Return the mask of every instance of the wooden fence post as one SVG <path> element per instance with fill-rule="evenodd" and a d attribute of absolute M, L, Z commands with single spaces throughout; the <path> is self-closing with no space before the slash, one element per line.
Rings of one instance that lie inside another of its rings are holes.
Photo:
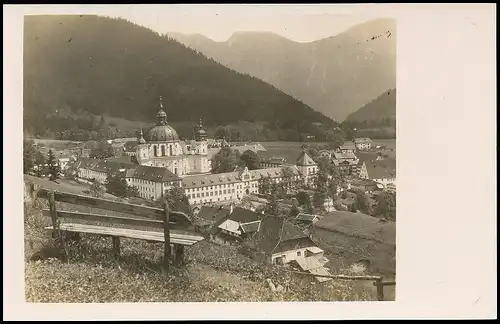
<path fill-rule="evenodd" d="M 50 191 L 48 196 L 49 204 L 49 208 L 51 216 L 52 226 L 53 230 L 52 231 L 52 238 L 56 238 L 58 237 L 58 233 L 57 228 L 58 230 L 57 213 L 55 201 L 55 195 L 53 191 Z"/>
<path fill-rule="evenodd" d="M 383 280 L 382 278 L 375 280 L 374 285 L 376 286 L 377 294 L 377 300 L 380 301 L 384 301 L 384 289 Z"/>
<path fill-rule="evenodd" d="M 182 264 L 184 260 L 184 246 L 181 244 L 174 244 L 174 255 L 175 263 L 178 264 Z"/>
<path fill-rule="evenodd" d="M 63 239 L 62 234 L 59 227 L 59 221 L 58 221 L 56 205 L 55 199 L 55 195 L 54 191 L 50 191 L 48 196 L 49 204 L 49 208 L 51 215 L 52 225 L 53 229 L 52 234 L 52 238 L 54 238 L 58 240 L 58 244 L 60 248 L 64 250 L 65 254 L 65 261 L 69 261 L 68 251 Z"/>
<path fill-rule="evenodd" d="M 169 207 L 168 202 L 169 201 L 165 200 L 164 205 L 164 217 L 163 221 L 164 235 L 164 267 L 165 273 L 168 273 L 169 269 L 169 264 L 171 252 L 170 241 L 170 237 L 169 216 Z"/>
<path fill-rule="evenodd" d="M 113 253 L 116 259 L 120 257 L 120 237 L 114 236 L 112 237 L 113 247 Z"/>

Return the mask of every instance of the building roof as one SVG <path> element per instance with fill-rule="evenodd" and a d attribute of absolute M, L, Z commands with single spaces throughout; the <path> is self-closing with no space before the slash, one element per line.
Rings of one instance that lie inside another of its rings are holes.
<path fill-rule="evenodd" d="M 357 158 L 357 157 L 354 153 L 350 152 L 343 153 L 341 152 L 334 152 L 334 158 L 339 160 L 340 159 L 351 159 L 356 160 Z"/>
<path fill-rule="evenodd" d="M 316 164 L 312 158 L 304 151 L 303 151 L 297 160 L 296 165 L 301 166 L 311 166 L 316 165 Z"/>
<path fill-rule="evenodd" d="M 350 183 L 351 186 L 377 186 L 377 183 L 374 181 L 369 179 L 365 179 L 357 178 L 355 179 L 353 179 Z"/>
<path fill-rule="evenodd" d="M 319 219 L 318 215 L 315 215 L 303 213 L 299 213 L 296 217 L 295 220 L 300 221 L 310 222 L 314 222 L 318 220 L 320 220 Z"/>
<path fill-rule="evenodd" d="M 123 146 L 125 151 L 128 152 L 135 152 L 138 144 L 137 140 L 133 140 L 135 141 L 129 141 L 125 142 Z"/>
<path fill-rule="evenodd" d="M 283 175 L 283 170 L 284 168 L 288 168 L 295 176 L 300 175 L 298 168 L 295 166 L 281 166 L 279 167 L 260 169 L 249 170 L 250 175 L 252 180 L 258 180 L 263 177 L 269 177 L 273 178 L 282 177 Z"/>
<path fill-rule="evenodd" d="M 252 239 L 251 244 L 255 248 L 261 251 L 272 254 L 273 253 L 277 253 L 296 248 L 296 244 L 299 244 L 309 246 L 314 246 L 314 244 L 304 232 L 294 225 L 285 219 L 273 216 L 267 215 L 262 219 L 259 232 Z"/>
<path fill-rule="evenodd" d="M 187 176 L 182 179 L 184 187 L 188 189 L 209 186 L 228 184 L 235 183 L 240 181 L 239 172 L 227 172 L 229 173 L 210 174 L 206 174 Z"/>
<path fill-rule="evenodd" d="M 396 159 L 392 158 L 386 158 L 382 160 L 365 161 L 366 168 L 368 173 L 368 177 L 371 179 L 387 179 L 396 178 Z"/>
<path fill-rule="evenodd" d="M 249 143 L 251 144 L 247 144 L 234 146 L 230 147 L 235 150 L 239 151 L 239 153 L 243 153 L 248 150 L 252 151 L 256 153 L 260 151 L 266 151 L 266 149 L 259 143 Z"/>
<path fill-rule="evenodd" d="M 261 215 L 250 210 L 243 208 L 239 207 L 235 207 L 232 212 L 227 218 L 241 224 L 259 221 L 261 217 L 260 218 Z"/>
<path fill-rule="evenodd" d="M 357 138 L 353 140 L 355 144 L 367 143 L 371 143 L 373 141 L 369 138 Z"/>
<path fill-rule="evenodd" d="M 143 166 L 135 166 L 135 171 L 132 177 L 134 178 L 156 182 L 160 182 L 177 181 L 182 179 L 180 177 L 174 174 L 166 168 L 161 167 Z"/>
<path fill-rule="evenodd" d="M 340 149 L 355 149 L 355 144 L 353 142 L 349 141 L 345 142 L 344 141 L 343 145 L 340 146 Z"/>
<path fill-rule="evenodd" d="M 249 223 L 241 224 L 240 225 L 241 230 L 242 228 L 243 233 L 251 233 L 258 232 L 259 229 L 261 224 L 261 220 Z"/>
<path fill-rule="evenodd" d="M 346 235 L 361 238 L 373 240 L 383 243 L 391 244 L 395 244 L 395 237 L 396 227 L 394 222 L 380 222 L 380 219 L 361 213 L 354 213 L 343 211 L 334 211 L 326 214 L 317 222 L 312 226 L 328 230 L 339 232 Z"/>
<path fill-rule="evenodd" d="M 105 173 L 112 172 L 118 172 L 124 169 L 134 168 L 138 166 L 132 163 L 131 163 L 115 161 L 102 160 L 98 160 L 98 163 L 94 165 L 91 169 L 93 171 Z"/>
<path fill-rule="evenodd" d="M 218 207 L 202 206 L 199 211 L 196 217 L 202 219 L 212 222 L 217 222 L 223 218 L 227 217 L 229 214 L 229 210 L 222 208 Z"/>

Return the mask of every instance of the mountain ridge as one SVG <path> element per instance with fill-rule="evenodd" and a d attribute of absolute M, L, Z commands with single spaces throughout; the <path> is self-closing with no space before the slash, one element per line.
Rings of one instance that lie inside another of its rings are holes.
<path fill-rule="evenodd" d="M 352 122 L 375 121 L 380 121 L 384 119 L 396 120 L 396 106 L 397 92 L 395 88 L 394 89 L 390 89 L 381 94 L 376 98 L 348 116 L 345 121 Z"/>
<path fill-rule="evenodd" d="M 396 86 L 396 24 L 393 19 L 381 18 L 361 23 L 333 36 L 305 43 L 294 41 L 274 33 L 263 33 L 247 32 L 247 44 L 241 39 L 235 42 L 234 33 L 227 41 L 221 42 L 210 41 L 208 37 L 202 42 L 194 41 L 188 36 L 181 37 L 171 34 L 173 38 L 213 59 L 235 71 L 257 77 L 305 103 L 314 109 L 338 121 L 342 121 L 350 114 L 377 97 L 381 92 Z M 269 34 L 273 37 L 262 36 Z"/>
<path fill-rule="evenodd" d="M 49 116 L 63 110 L 84 111 L 97 115 L 106 115 L 153 123 L 159 106 L 159 97 L 163 96 L 163 103 L 170 120 L 177 122 L 197 122 L 201 116 L 209 124 L 223 125 L 242 120 L 272 123 L 275 128 L 293 130 L 314 122 L 330 124 L 332 120 L 308 106 L 259 79 L 232 70 L 168 37 L 123 19 L 91 15 L 69 15 L 47 16 L 25 16 L 24 43 L 24 109 L 25 125 L 43 128 L 41 122 Z"/>

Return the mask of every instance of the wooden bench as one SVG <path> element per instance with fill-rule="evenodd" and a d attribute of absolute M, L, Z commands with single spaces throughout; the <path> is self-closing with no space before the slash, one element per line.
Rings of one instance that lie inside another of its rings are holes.
<path fill-rule="evenodd" d="M 51 218 L 53 225 L 44 229 L 52 231 L 52 237 L 56 239 L 64 250 L 67 259 L 68 252 L 62 232 L 82 233 L 95 234 L 112 238 L 114 255 L 118 257 L 120 253 L 120 238 L 140 239 L 150 242 L 164 242 L 164 269 L 167 271 L 172 254 L 175 262 L 179 263 L 183 261 L 184 251 L 184 246 L 190 246 L 204 239 L 202 235 L 196 232 L 192 223 L 188 216 L 181 212 L 170 210 L 167 201 L 162 209 L 130 204 L 97 198 L 42 189 L 38 192 L 37 197 L 48 199 L 49 209 L 43 210 L 43 214 Z M 60 202 L 117 212 L 121 216 L 101 215 L 97 214 L 57 210 L 56 202 Z M 94 221 L 111 224 L 111 226 L 92 225 L 67 222 L 65 220 L 75 220 Z M 112 227 L 113 224 L 120 225 L 162 229 L 162 232 L 150 230 L 140 230 L 132 228 Z M 134 215 L 134 216 L 123 215 L 124 213 Z"/>

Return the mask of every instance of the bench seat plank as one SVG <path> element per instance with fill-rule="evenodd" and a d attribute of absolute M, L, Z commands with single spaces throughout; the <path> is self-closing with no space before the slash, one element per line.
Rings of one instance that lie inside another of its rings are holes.
<path fill-rule="evenodd" d="M 60 230 L 64 231 L 80 233 L 85 233 L 129 238 L 136 239 L 140 239 L 148 241 L 160 242 L 164 243 L 164 232 L 158 232 L 130 229 L 98 226 L 94 225 L 65 223 L 60 225 Z M 178 244 L 190 246 L 204 239 L 204 237 L 195 233 L 189 234 L 181 232 L 170 231 L 170 240 L 171 244 Z M 48 230 L 53 230 L 52 226 L 44 228 Z"/>

